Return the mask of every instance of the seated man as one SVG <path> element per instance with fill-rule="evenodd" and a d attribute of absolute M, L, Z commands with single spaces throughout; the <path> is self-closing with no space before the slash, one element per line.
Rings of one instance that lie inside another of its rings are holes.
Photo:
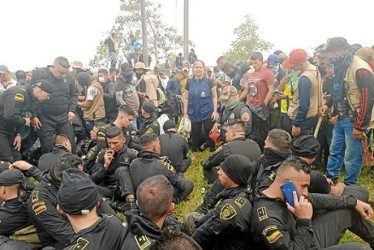
<path fill-rule="evenodd" d="M 168 215 L 172 214 L 174 210 L 174 203 L 172 203 L 173 195 L 173 187 L 168 179 L 163 175 L 155 175 L 144 180 L 139 186 L 137 190 L 137 200 L 136 202 L 139 210 L 130 210 L 125 213 L 128 224 L 128 233 L 122 247 L 123 250 L 132 249 L 148 249 L 150 245 L 162 235 L 166 229 L 164 222 Z"/>
<path fill-rule="evenodd" d="M 252 239 L 249 235 L 250 231 L 250 217 L 252 205 L 249 199 L 249 192 L 247 191 L 248 183 L 248 179 L 250 176 L 253 168 L 251 162 L 244 155 L 233 154 L 224 160 L 218 173 L 220 182 L 225 188 L 219 195 L 221 202 L 219 206 L 215 208 L 212 212 L 202 217 L 200 216 L 194 218 L 192 213 L 186 217 L 188 222 L 188 226 L 192 226 L 196 225 L 197 229 L 193 232 L 192 237 L 203 249 L 249 249 L 253 244 Z"/>
<path fill-rule="evenodd" d="M 178 203 L 188 196 L 192 192 L 193 188 L 193 184 L 191 181 L 184 178 L 183 174 L 179 173 L 179 174 L 176 173 L 173 166 L 164 158 L 160 156 L 161 151 L 160 147 L 160 143 L 157 135 L 152 133 L 143 135 L 140 139 L 142 150 L 138 155 L 138 157 L 131 163 L 130 168 L 130 174 L 133 185 L 133 190 L 137 190 L 137 189 L 142 182 L 149 177 L 159 174 L 165 175 L 169 180 L 174 187 L 173 202 Z"/>
<path fill-rule="evenodd" d="M 119 201 L 121 198 L 132 199 L 134 198 L 134 191 L 133 193 L 131 178 L 127 174 L 123 174 L 124 172 L 128 172 L 130 164 L 136 157 L 138 152 L 136 150 L 128 148 L 125 143 L 126 139 L 121 131 L 118 127 L 114 126 L 106 130 L 107 143 L 109 147 L 100 151 L 95 164 L 92 170 L 91 177 L 94 182 L 99 185 L 99 190 L 100 194 L 107 198 L 114 198 Z"/>
<path fill-rule="evenodd" d="M 310 167 L 305 166 L 303 162 L 298 159 L 291 159 L 283 162 L 277 172 L 274 182 L 266 189 L 260 192 L 253 204 L 251 220 L 251 228 L 252 234 L 260 249 L 316 249 L 327 248 L 339 244 L 340 239 L 344 234 L 347 229 L 359 236 L 374 248 L 374 225 L 370 220 L 373 215 L 373 211 L 369 204 L 362 202 L 351 195 L 345 196 L 335 196 L 323 194 L 308 194 L 308 187 L 310 184 Z M 293 181 L 300 196 L 299 200 L 293 191 L 294 208 L 287 202 L 285 196 L 280 187 L 282 184 L 289 181 Z M 359 243 L 353 243 L 346 245 L 340 245 L 335 248 L 328 249 L 367 249 L 367 246 Z M 313 209 L 317 212 L 313 218 Z"/>
<path fill-rule="evenodd" d="M 97 213 L 97 207 L 99 206 L 101 198 L 95 185 L 87 174 L 77 169 L 68 169 L 63 171 L 61 184 L 57 196 L 58 200 L 57 211 L 61 214 L 66 214 L 67 217 L 75 233 L 68 245 L 70 245 L 64 249 L 120 249 L 126 235 L 125 225 L 116 217 L 107 215 L 99 216 Z"/>
<path fill-rule="evenodd" d="M 157 109 L 153 102 L 144 102 L 142 106 L 141 113 L 143 119 L 139 130 L 138 132 L 138 136 L 140 137 L 144 134 L 149 133 L 153 133 L 159 135 L 160 135 L 160 126 L 157 120 L 157 112 L 156 114 Z"/>
<path fill-rule="evenodd" d="M 170 160 L 172 166 L 174 166 L 177 173 L 184 173 L 188 169 L 191 164 L 191 158 L 187 155 L 189 148 L 187 140 L 183 136 L 176 133 L 176 124 L 171 120 L 167 120 L 163 126 L 165 133 L 159 136 L 160 143 L 161 147 L 161 156 L 167 156 Z"/>

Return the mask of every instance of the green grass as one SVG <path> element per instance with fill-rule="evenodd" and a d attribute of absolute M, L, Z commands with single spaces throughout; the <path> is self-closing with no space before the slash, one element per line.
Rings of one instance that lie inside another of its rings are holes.
<path fill-rule="evenodd" d="M 183 217 L 188 213 L 194 211 L 202 202 L 205 192 L 210 188 L 206 181 L 203 177 L 203 173 L 202 168 L 200 162 L 208 158 L 209 154 L 208 149 L 204 152 L 200 152 L 196 155 L 196 159 L 192 161 L 192 163 L 190 167 L 185 174 L 185 177 L 193 181 L 194 185 L 194 189 L 192 193 L 188 196 L 186 200 L 177 205 L 174 214 L 181 221 L 183 221 Z M 363 186 L 369 190 L 371 200 L 374 200 L 374 180 L 368 177 L 369 167 L 364 167 L 362 171 L 361 175 L 359 179 L 359 185 Z M 351 232 L 347 231 L 343 238 L 342 237 L 341 242 L 362 242 L 362 240 Z M 344 173 L 341 174 L 340 181 L 344 180 L 343 179 Z M 321 169 L 322 173 L 324 171 Z M 374 222 L 374 219 L 371 220 Z M 202 190 L 205 189 L 205 191 Z"/>

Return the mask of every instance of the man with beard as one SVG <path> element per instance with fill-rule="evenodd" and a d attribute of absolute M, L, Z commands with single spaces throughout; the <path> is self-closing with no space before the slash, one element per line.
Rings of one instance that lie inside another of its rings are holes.
<path fill-rule="evenodd" d="M 335 181 L 337 180 L 344 160 L 345 169 L 346 173 L 344 181 L 346 185 L 356 185 L 360 174 L 362 166 L 362 148 L 361 139 L 365 137 L 365 131 L 369 126 L 371 120 L 373 120 L 371 116 L 374 102 L 374 85 L 373 71 L 367 63 L 358 57 L 353 55 L 349 50 L 350 46 L 345 38 L 341 37 L 333 37 L 328 40 L 324 47 L 331 64 L 333 65 L 335 74 L 333 91 L 331 97 L 320 110 L 323 115 L 329 107 L 334 106 L 334 111 L 333 115 L 338 115 L 338 120 L 335 125 L 330 150 L 330 154 L 327 165 L 327 177 Z"/>

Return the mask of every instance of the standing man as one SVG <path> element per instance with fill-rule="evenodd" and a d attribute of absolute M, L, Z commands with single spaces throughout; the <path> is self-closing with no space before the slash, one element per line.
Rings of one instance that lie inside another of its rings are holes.
<path fill-rule="evenodd" d="M 26 127 L 30 126 L 30 116 L 26 114 L 32 110 L 31 104 L 36 100 L 42 102 L 48 99 L 52 92 L 53 87 L 48 81 L 43 80 L 32 86 L 27 85 L 23 86 L 16 86 L 7 90 L 0 94 L 0 160 L 11 162 L 21 159 L 20 151 L 21 147 L 21 135 L 24 131 Z"/>
<path fill-rule="evenodd" d="M 116 68 L 117 58 L 115 47 L 115 39 L 117 36 L 117 34 L 113 33 L 103 42 L 108 46 L 108 50 L 111 63 L 110 67 L 111 69 L 115 69 Z"/>
<path fill-rule="evenodd" d="M 6 89 L 11 87 L 16 86 L 17 82 L 11 78 L 10 72 L 7 66 L 3 65 L 0 65 L 0 93 L 4 91 Z"/>
<path fill-rule="evenodd" d="M 75 152 L 76 146 L 74 132 L 72 125 L 78 100 L 76 87 L 73 79 L 69 72 L 70 65 L 67 58 L 63 57 L 57 57 L 52 65 L 42 68 L 38 68 L 33 71 L 31 83 L 36 83 L 42 80 L 48 80 L 52 85 L 52 91 L 49 99 L 43 102 L 38 104 L 35 116 L 32 119 L 32 124 L 34 128 L 38 129 L 38 135 L 40 139 L 42 149 L 42 153 L 50 152 L 53 144 L 52 137 L 58 133 L 68 136 L 72 146 L 72 152 Z"/>
<path fill-rule="evenodd" d="M 292 121 L 292 136 L 296 137 L 302 135 L 309 135 L 313 134 L 315 126 L 317 125 L 318 119 L 318 110 L 321 105 L 322 107 L 322 90 L 321 77 L 317 67 L 309 63 L 306 51 L 302 49 L 295 49 L 290 52 L 288 59 L 282 64 L 283 68 L 287 70 L 289 69 L 300 72 L 297 85 L 295 86 L 292 103 L 289 106 L 288 115 Z"/>
<path fill-rule="evenodd" d="M 350 46 L 344 37 L 334 37 L 327 40 L 324 48 L 334 69 L 334 79 L 333 91 L 331 97 L 321 109 L 321 113 L 325 114 L 328 107 L 334 107 L 333 115 L 338 115 L 338 120 L 335 125 L 330 150 L 330 154 L 327 165 L 327 177 L 335 181 L 337 180 L 344 160 L 346 173 L 344 181 L 346 185 L 356 185 L 360 174 L 362 166 L 362 145 L 360 139 L 364 138 L 366 129 L 368 129 L 371 120 L 373 120 L 371 116 L 374 102 L 374 83 L 373 72 L 368 64 L 358 57 L 353 55 L 349 50 Z"/>
<path fill-rule="evenodd" d="M 142 46 L 142 44 L 136 40 L 134 35 L 130 35 L 130 42 L 127 43 L 127 44 L 130 48 L 130 52 L 127 58 L 128 62 L 132 65 L 138 62 L 138 53 Z M 131 61 L 134 60 L 134 62 Z"/>
<path fill-rule="evenodd" d="M 99 81 L 104 91 L 104 102 L 106 118 L 108 122 L 113 120 L 116 118 L 117 114 L 117 106 L 115 96 L 115 83 L 110 80 L 108 76 L 108 71 L 105 69 L 100 69 L 98 72 Z"/>
<path fill-rule="evenodd" d="M 264 143 L 269 129 L 269 111 L 267 106 L 272 97 L 274 88 L 275 79 L 273 73 L 267 67 L 263 65 L 263 55 L 259 52 L 254 52 L 251 57 L 253 67 L 255 71 L 249 74 L 249 78 L 242 87 L 242 92 L 239 98 L 240 102 L 246 98 L 247 98 L 247 102 L 253 115 L 251 139 L 255 140 L 259 145 L 263 152 Z"/>

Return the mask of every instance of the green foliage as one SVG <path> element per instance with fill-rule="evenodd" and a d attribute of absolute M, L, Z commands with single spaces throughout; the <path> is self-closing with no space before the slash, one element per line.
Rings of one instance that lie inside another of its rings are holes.
<path fill-rule="evenodd" d="M 231 48 L 225 55 L 228 61 L 234 62 L 241 61 L 246 61 L 249 59 L 253 52 L 258 51 L 266 51 L 272 48 L 273 45 L 269 42 L 263 40 L 259 37 L 258 32 L 259 27 L 258 26 L 251 17 L 247 15 L 245 18 L 245 22 L 238 27 L 234 29 L 234 33 L 237 38 L 231 42 Z"/>

